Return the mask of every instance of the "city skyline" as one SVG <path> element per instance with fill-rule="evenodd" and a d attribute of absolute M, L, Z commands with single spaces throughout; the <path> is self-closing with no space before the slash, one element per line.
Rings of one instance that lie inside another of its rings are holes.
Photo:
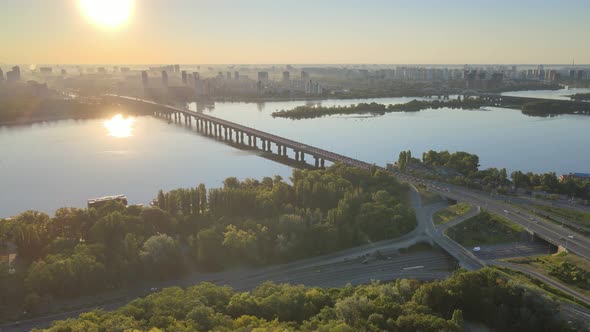
<path fill-rule="evenodd" d="M 160 63 L 205 64 L 239 63 L 244 64 L 370 64 L 531 64 L 540 63 L 553 64 L 590 63 L 590 45 L 580 42 L 582 31 L 590 31 L 590 22 L 584 18 L 584 1 L 572 0 L 563 2 L 551 1 L 542 4 L 527 0 L 516 4 L 506 1 L 488 3 L 461 1 L 444 4 L 429 0 L 417 3 L 380 1 L 326 1 L 319 3 L 308 1 L 289 3 L 263 0 L 247 3 L 224 1 L 135 1 L 131 15 L 121 26 L 105 28 L 91 23 L 76 0 L 41 1 L 35 0 L 6 0 L 0 17 L 5 28 L 0 31 L 0 42 L 4 49 L 0 63 L 103 64 L 156 64 Z"/>

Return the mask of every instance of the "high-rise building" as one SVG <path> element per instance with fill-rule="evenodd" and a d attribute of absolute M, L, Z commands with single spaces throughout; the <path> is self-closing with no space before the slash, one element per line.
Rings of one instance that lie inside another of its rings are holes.
<path fill-rule="evenodd" d="M 19 66 L 14 66 L 10 72 L 9 70 L 6 74 L 6 78 L 7 82 L 11 83 L 12 82 L 20 81 L 21 77 L 20 68 Z"/>
<path fill-rule="evenodd" d="M 141 72 L 141 75 L 142 85 L 144 89 L 144 90 L 148 88 L 148 74 L 145 70 Z"/>
<path fill-rule="evenodd" d="M 269 77 L 269 76 L 268 72 L 264 71 L 260 71 L 259 73 L 258 71 L 258 80 L 261 81 L 268 81 Z"/>
<path fill-rule="evenodd" d="M 182 81 L 183 84 L 186 85 L 187 85 L 187 73 L 184 69 L 181 73 Z"/>
<path fill-rule="evenodd" d="M 239 80 L 240 78 L 240 73 L 237 71 L 235 71 L 234 74 L 234 78 L 235 80 Z"/>
<path fill-rule="evenodd" d="M 0 67 L 0 82 L 4 81 L 4 75 L 2 70 Z"/>
<path fill-rule="evenodd" d="M 290 72 L 288 71 L 284 71 L 282 75 L 282 78 L 284 82 L 286 82 L 290 81 Z"/>
<path fill-rule="evenodd" d="M 40 67 L 39 71 L 41 72 L 39 73 L 46 74 L 51 74 L 52 72 L 52 67 Z"/>
<path fill-rule="evenodd" d="M 165 70 L 163 72 L 162 70 L 161 76 L 162 74 L 161 80 L 162 78 L 162 84 L 164 87 L 168 87 L 168 74 Z"/>
<path fill-rule="evenodd" d="M 192 73 L 193 77 L 194 82 L 195 81 L 200 80 L 200 76 L 199 72 L 194 72 Z"/>
<path fill-rule="evenodd" d="M 231 80 L 232 75 L 230 71 L 229 71 L 227 72 L 226 73 L 226 78 L 227 80 Z"/>
<path fill-rule="evenodd" d="M 180 71 L 180 66 L 177 64 L 173 66 L 173 70 L 175 73 L 179 73 Z"/>
<path fill-rule="evenodd" d="M 305 72 L 306 71 L 301 71 L 301 80 L 305 82 L 308 80 L 309 80 L 310 76 L 309 73 Z"/>
<path fill-rule="evenodd" d="M 21 79 L 21 74 L 20 67 L 18 66 L 14 66 L 12 69 L 13 73 L 14 71 L 15 79 L 16 81 L 20 81 Z"/>

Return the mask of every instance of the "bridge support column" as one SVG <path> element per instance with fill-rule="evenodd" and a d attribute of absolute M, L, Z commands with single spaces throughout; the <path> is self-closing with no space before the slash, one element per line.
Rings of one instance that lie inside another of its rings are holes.
<path fill-rule="evenodd" d="M 257 137 L 255 136 L 253 136 L 253 146 L 256 150 L 257 148 Z"/>
<path fill-rule="evenodd" d="M 320 166 L 321 168 L 325 168 L 325 161 L 322 157 L 320 160 Z"/>
<path fill-rule="evenodd" d="M 300 160 L 301 162 L 305 162 L 305 154 L 302 150 L 300 153 Z"/>
<path fill-rule="evenodd" d="M 314 156 L 315 162 L 315 167 L 318 168 L 319 166 L 319 158 Z"/>
<path fill-rule="evenodd" d="M 248 135 L 248 146 L 250 146 L 251 148 L 252 144 L 252 135 Z"/>
<path fill-rule="evenodd" d="M 240 141 L 242 142 L 240 142 L 243 146 L 244 142 L 244 133 L 242 130 L 240 133 Z"/>
<path fill-rule="evenodd" d="M 287 147 L 285 146 L 283 146 L 283 156 L 287 156 Z"/>

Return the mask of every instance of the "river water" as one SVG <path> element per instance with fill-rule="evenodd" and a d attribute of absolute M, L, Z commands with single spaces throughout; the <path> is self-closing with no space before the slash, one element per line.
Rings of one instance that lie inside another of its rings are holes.
<path fill-rule="evenodd" d="M 159 189 L 167 190 L 204 183 L 209 187 L 220 186 L 224 178 L 231 176 L 260 178 L 277 174 L 289 178 L 291 168 L 263 158 L 252 152 L 242 151 L 198 134 L 192 130 L 148 116 L 129 118 L 116 116 L 110 119 L 68 120 L 13 127 L 0 127 L 0 217 L 7 217 L 28 209 L 52 212 L 60 206 L 85 207 L 87 199 L 114 194 L 125 194 L 131 203 L 149 203 Z M 428 150 L 468 151 L 479 155 L 482 167 L 503 167 L 538 172 L 590 172 L 590 117 L 569 115 L 547 118 L 528 117 L 515 110 L 496 108 L 475 111 L 459 110 L 428 110 L 415 113 L 394 113 L 381 116 L 336 116 L 304 120 L 274 119 L 270 115 L 273 111 L 310 103 L 302 100 L 264 103 L 219 103 L 203 112 L 379 165 L 396 160 L 400 150 L 411 149 L 415 157 Z M 366 100 L 325 100 L 317 103 L 324 105 L 346 105 L 359 102 L 402 103 L 413 98 L 383 98 Z"/>

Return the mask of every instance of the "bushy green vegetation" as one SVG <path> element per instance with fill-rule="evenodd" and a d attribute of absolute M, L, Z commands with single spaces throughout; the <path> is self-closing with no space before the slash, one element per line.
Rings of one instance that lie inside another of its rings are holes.
<path fill-rule="evenodd" d="M 572 222 L 585 226 L 590 227 L 590 213 L 582 212 L 582 211 L 564 208 L 552 206 L 540 205 L 534 205 L 535 209 L 543 211 L 557 216 L 565 219 Z"/>
<path fill-rule="evenodd" d="M 569 97 L 573 100 L 587 101 L 590 101 L 590 93 L 577 93 L 579 94 L 574 94 Z"/>
<path fill-rule="evenodd" d="M 189 189 L 180 189 L 158 194 L 157 207 L 124 206 L 113 202 L 99 209 L 61 208 L 53 218 L 44 213 L 27 211 L 9 220 L 0 221 L 0 243 L 15 243 L 19 251 L 15 274 L 9 274 L 6 264 L 0 265 L 0 313 L 22 312 L 23 307 L 31 314 L 42 312 L 54 299 L 69 298 L 133 284 L 140 280 L 175 278 L 192 268 L 204 271 L 238 265 L 255 265 L 286 261 L 324 253 L 364 243 L 396 237 L 412 230 L 416 223 L 414 212 L 408 204 L 408 187 L 398 182 L 388 172 L 335 165 L 325 170 L 293 170 L 292 186 L 279 177 L 239 181 L 235 178 L 227 178 L 222 188 L 207 190 L 204 185 Z"/>
<path fill-rule="evenodd" d="M 106 115 L 111 113 L 113 109 L 109 109 L 104 102 L 89 104 L 91 103 L 83 103 L 77 100 L 63 99 L 56 97 L 44 97 L 34 96 L 24 93 L 17 93 L 0 97 L 0 123 L 5 122 L 25 122 L 71 118 L 75 119 Z"/>
<path fill-rule="evenodd" d="M 459 243 L 464 246 L 470 246 L 487 245 L 517 241 L 520 237 L 520 233 L 525 230 L 518 225 L 512 223 L 506 219 L 498 215 L 483 210 L 479 215 L 473 217 L 447 230 L 447 235 Z"/>
<path fill-rule="evenodd" d="M 463 202 L 448 207 L 436 212 L 433 217 L 433 220 L 436 225 L 444 224 L 456 218 L 466 214 L 471 210 L 471 206 L 467 202 Z"/>
<path fill-rule="evenodd" d="M 522 113 L 527 115 L 536 116 L 552 116 L 562 114 L 571 114 L 590 115 L 590 104 L 583 102 L 577 102 L 579 103 L 572 102 L 566 103 L 562 101 L 556 100 L 555 101 L 549 100 L 545 100 L 541 101 L 530 102 L 522 105 Z"/>
<path fill-rule="evenodd" d="M 491 103 L 482 99 L 465 98 L 464 100 L 456 99 L 443 101 L 439 100 L 427 101 L 423 101 L 413 100 L 407 103 L 399 104 L 392 104 L 388 105 L 375 103 L 362 103 L 345 106 L 334 106 L 330 107 L 318 106 L 299 106 L 291 110 L 284 110 L 273 112 L 271 116 L 293 119 L 306 119 L 339 114 L 343 115 L 354 114 L 369 114 L 382 115 L 386 113 L 399 112 L 415 112 L 426 109 L 438 109 L 442 108 L 463 109 L 478 109 Z"/>
<path fill-rule="evenodd" d="M 519 264 L 526 264 L 531 266 L 543 273 L 547 275 L 555 278 L 566 284 L 576 287 L 586 294 L 590 294 L 590 262 L 582 257 L 563 252 L 553 255 L 548 255 L 532 257 L 516 258 L 508 261 Z"/>
<path fill-rule="evenodd" d="M 509 179 L 506 169 L 491 168 L 479 170 L 479 156 L 465 152 L 430 151 L 423 153 L 421 160 L 416 158 L 406 159 L 401 170 L 399 167 L 401 158 L 398 162 L 398 170 L 414 173 L 419 173 L 420 177 L 443 181 L 470 188 L 491 190 L 504 194 L 508 193 L 512 188 L 520 189 L 542 191 L 555 195 L 560 194 L 590 200 L 590 181 L 568 177 L 562 182 L 554 172 L 539 174 L 530 172 L 526 173 L 519 171 L 512 172 Z M 406 156 L 411 156 L 411 151 L 403 151 Z"/>
<path fill-rule="evenodd" d="M 427 166 L 434 167 L 445 167 L 450 168 L 462 174 L 467 175 L 477 172 L 479 165 L 479 157 L 476 155 L 460 151 L 452 153 L 445 151 L 438 152 L 431 150 L 422 154 L 422 163 Z"/>
<path fill-rule="evenodd" d="M 202 283 L 184 290 L 179 288 L 169 288 L 143 298 L 135 300 L 113 312 L 94 311 L 82 314 L 79 318 L 54 322 L 49 331 L 123 330 L 128 331 L 349 331 L 462 331 L 464 320 L 479 322 L 501 331 L 574 331 L 575 327 L 564 323 L 558 317 L 556 304 L 546 297 L 506 280 L 495 270 L 488 268 L 480 271 L 459 273 L 444 281 L 422 283 L 412 280 L 400 280 L 385 284 L 376 283 L 354 287 L 350 286 L 328 290 L 298 286 L 264 283 L 251 292 L 235 292 L 231 288 Z"/>

